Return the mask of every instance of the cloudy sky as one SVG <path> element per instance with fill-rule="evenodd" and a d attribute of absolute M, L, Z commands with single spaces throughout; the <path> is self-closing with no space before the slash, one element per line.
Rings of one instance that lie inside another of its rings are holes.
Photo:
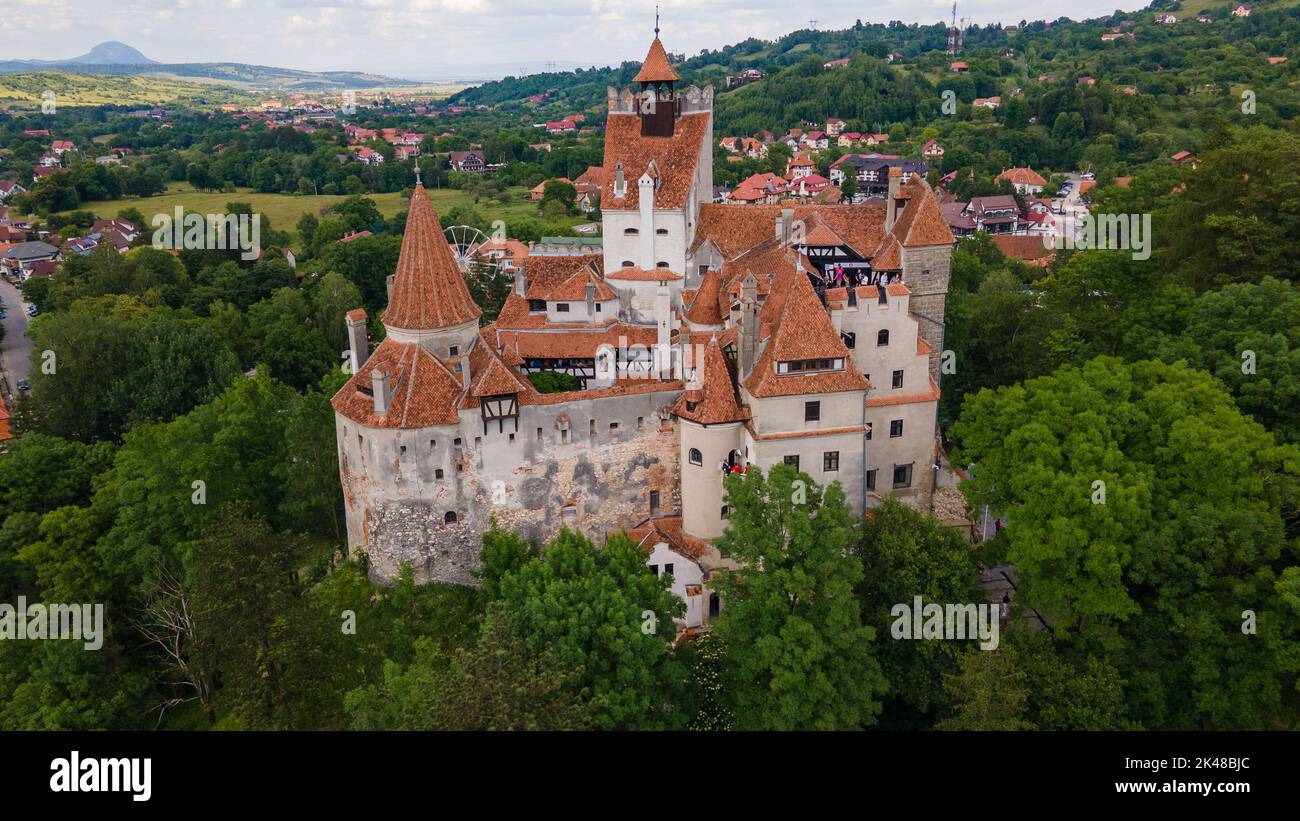
<path fill-rule="evenodd" d="M 0 19 L 0 59 L 26 58 L 53 59 L 73 57 L 104 40 L 120 40 L 161 62 L 243 62 L 312 70 L 362 70 L 422 80 L 469 76 L 556 61 L 562 65 L 605 65 L 643 57 L 653 26 L 655 0 L 215 0 L 6 0 Z M 785 0 L 661 0 L 663 38 L 670 51 L 692 53 L 751 37 L 770 38 L 807 26 L 815 15 L 818 28 L 845 28 L 859 18 L 866 22 L 902 21 L 928 23 L 949 19 L 952 0 L 881 0 L 868 4 L 834 0 L 797 5 Z M 1037 3 L 1008 0 L 964 0 L 958 12 L 977 23 L 1016 22 L 1021 19 L 1087 18 L 1147 5 L 1148 0 L 1047 0 Z"/>

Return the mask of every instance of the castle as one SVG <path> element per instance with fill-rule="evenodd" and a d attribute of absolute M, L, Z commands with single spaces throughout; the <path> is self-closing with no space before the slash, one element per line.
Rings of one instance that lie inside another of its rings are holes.
<path fill-rule="evenodd" d="M 399 262 L 390 280 L 383 341 L 370 353 L 363 310 L 346 315 L 355 373 L 333 399 L 349 546 L 367 553 L 372 578 L 384 584 L 409 563 L 420 582 L 474 584 L 481 535 L 492 522 L 542 540 L 567 525 L 598 541 L 623 530 L 643 545 L 653 572 L 673 574 L 673 591 L 687 603 L 684 627 L 703 627 L 720 604 L 706 586 L 711 572 L 730 563 L 710 543 L 726 528 L 725 471 L 789 462 L 821 484 L 839 480 L 857 514 L 888 493 L 925 508 L 932 488 L 944 309 L 954 241 L 928 185 L 919 175 L 890 177 L 887 198 L 854 205 L 725 205 L 712 203 L 712 88 L 684 88 L 656 32 L 633 89 L 610 89 L 601 198 L 603 246 L 599 255 L 526 257 L 496 322 L 484 325 L 422 185 L 413 192 Z M 572 374 L 581 389 L 541 394 L 527 376 L 544 370 Z"/>

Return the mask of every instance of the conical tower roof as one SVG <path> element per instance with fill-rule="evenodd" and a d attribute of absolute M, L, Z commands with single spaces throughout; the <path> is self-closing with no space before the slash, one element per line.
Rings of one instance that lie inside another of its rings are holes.
<path fill-rule="evenodd" d="M 473 300 L 424 187 L 418 183 L 411 197 L 403 241 L 389 304 L 382 318 L 386 326 L 407 330 L 433 330 L 460 325 L 478 319 L 483 311 Z"/>
<path fill-rule="evenodd" d="M 638 74 L 633 78 L 633 82 L 646 83 L 675 82 L 681 79 L 680 75 L 676 72 L 659 37 L 656 35 L 649 49 L 648 53 Z"/>

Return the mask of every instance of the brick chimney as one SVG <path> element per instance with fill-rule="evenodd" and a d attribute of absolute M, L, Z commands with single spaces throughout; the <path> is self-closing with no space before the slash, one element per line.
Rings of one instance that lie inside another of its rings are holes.
<path fill-rule="evenodd" d="M 899 196 L 901 185 L 902 169 L 896 166 L 891 166 L 888 170 L 888 181 L 887 210 L 885 226 L 886 233 L 892 229 L 897 220 Z"/>

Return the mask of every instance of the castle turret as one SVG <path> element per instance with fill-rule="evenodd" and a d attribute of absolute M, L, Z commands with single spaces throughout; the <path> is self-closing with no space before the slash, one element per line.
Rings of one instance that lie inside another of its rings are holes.
<path fill-rule="evenodd" d="M 674 86 L 681 78 L 674 68 L 659 38 L 659 30 L 656 24 L 655 37 L 640 70 L 633 80 L 639 87 L 641 130 L 642 136 L 673 136 L 674 125 L 680 110 Z"/>
<path fill-rule="evenodd" d="M 746 412 L 737 402 L 734 376 L 715 335 L 706 348 L 702 367 L 697 369 L 694 382 L 683 394 L 672 412 L 680 419 L 680 445 L 683 527 L 686 533 L 702 539 L 712 539 L 722 534 L 725 525 L 723 476 L 734 467 L 742 470 L 746 461 L 743 437 Z"/>
<path fill-rule="evenodd" d="M 481 309 L 473 300 L 423 186 L 418 182 L 411 197 L 401 251 L 383 320 L 389 338 L 402 342 L 416 342 L 441 360 L 448 361 L 463 357 L 477 333 Z"/>

